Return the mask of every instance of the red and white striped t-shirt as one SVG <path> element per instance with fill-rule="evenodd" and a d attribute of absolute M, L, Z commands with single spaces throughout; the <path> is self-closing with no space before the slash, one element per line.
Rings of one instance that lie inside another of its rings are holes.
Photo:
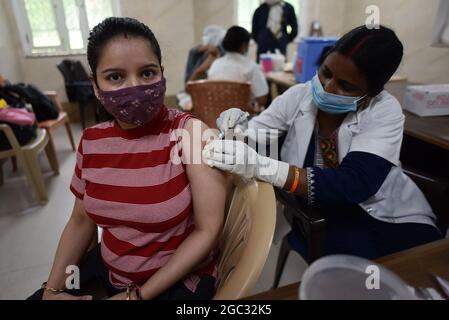
<path fill-rule="evenodd" d="M 194 229 L 192 195 L 184 164 L 171 161 L 171 154 L 180 138 L 174 130 L 182 128 L 191 115 L 164 107 L 156 118 L 149 124 L 130 130 L 124 130 L 114 121 L 104 123 L 84 130 L 77 154 L 77 163 L 70 188 L 76 197 L 83 200 L 85 209 L 94 222 L 103 228 L 101 247 L 102 258 L 109 270 L 111 283 L 118 288 L 132 283 L 142 285 L 160 268 L 166 264 L 180 245 Z M 214 254 L 212 252 L 195 271 L 183 280 L 187 288 L 194 292 L 202 275 L 206 274 L 216 277 L 217 271 Z"/>

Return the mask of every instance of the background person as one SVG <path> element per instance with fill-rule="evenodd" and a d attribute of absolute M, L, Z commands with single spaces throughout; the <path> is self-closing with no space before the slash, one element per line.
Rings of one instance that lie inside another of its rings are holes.
<path fill-rule="evenodd" d="M 84 130 L 77 153 L 77 161 L 70 188 L 76 199 L 72 214 L 62 234 L 48 281 L 30 299 L 92 299 L 91 295 L 77 297 L 79 290 L 65 291 L 66 267 L 70 265 L 80 265 L 81 291 L 91 280 L 100 280 L 111 299 L 210 299 L 214 296 L 217 271 L 215 248 L 224 220 L 225 180 L 222 174 L 204 164 L 193 164 L 187 154 L 193 153 L 180 150 L 182 162 L 172 161 L 172 149 L 178 140 L 172 141 L 172 134 L 183 128 L 193 137 L 193 126 L 199 126 L 204 131 L 207 127 L 189 114 L 168 108 L 163 104 L 166 90 L 161 50 L 153 32 L 143 23 L 131 18 L 108 18 L 94 28 L 90 35 L 88 46 L 88 61 L 92 71 L 93 85 L 97 98 L 115 119 Z M 103 228 L 101 244 L 85 255 L 98 226 Z M 178 137 L 182 146 L 195 145 L 182 137 Z"/>
<path fill-rule="evenodd" d="M 294 7 L 285 1 L 277 0 L 267 0 L 257 8 L 253 15 L 252 24 L 252 36 L 257 44 L 257 62 L 259 62 L 260 54 L 270 52 L 274 53 L 278 48 L 285 57 L 287 54 L 287 45 L 295 39 L 298 34 L 298 23 L 294 8 Z M 291 27 L 290 31 L 287 30 Z"/>
<path fill-rule="evenodd" d="M 266 106 L 269 89 L 266 79 L 260 67 L 255 62 L 248 58 L 248 54 L 249 44 L 251 37 L 250 33 L 244 28 L 237 26 L 232 26 L 227 32 L 222 44 L 226 54 L 214 62 L 208 72 L 208 79 L 213 80 L 228 80 L 235 81 L 250 82 L 252 94 L 255 102 L 255 111 L 259 111 Z"/>

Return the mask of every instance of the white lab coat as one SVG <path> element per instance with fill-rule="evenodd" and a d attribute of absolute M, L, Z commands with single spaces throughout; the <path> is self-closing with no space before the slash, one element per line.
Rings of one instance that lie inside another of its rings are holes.
<path fill-rule="evenodd" d="M 369 106 L 362 110 L 348 114 L 339 129 L 338 136 L 338 157 L 340 163 L 349 152 L 357 151 L 370 153 L 380 156 L 395 165 L 376 194 L 366 201 L 359 204 L 366 212 L 376 219 L 392 223 L 421 223 L 435 226 L 435 217 L 430 206 L 422 193 L 412 180 L 401 170 L 399 158 L 403 134 L 404 116 L 399 102 L 387 91 L 383 91 L 370 102 Z M 269 108 L 249 122 L 249 129 L 280 129 L 280 134 L 287 133 L 281 152 L 281 160 L 297 166 L 303 167 L 307 151 L 316 122 L 317 108 L 312 98 L 310 81 L 308 83 L 296 85 L 274 100 Z"/>

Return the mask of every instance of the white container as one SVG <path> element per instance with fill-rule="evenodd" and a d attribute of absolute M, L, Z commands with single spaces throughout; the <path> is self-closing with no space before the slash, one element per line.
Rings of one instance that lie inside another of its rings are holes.
<path fill-rule="evenodd" d="M 276 53 L 271 55 L 271 56 L 273 63 L 273 71 L 279 72 L 284 70 L 285 64 L 285 56 L 277 49 L 276 48 Z"/>
<path fill-rule="evenodd" d="M 431 116 L 442 116 L 449 115 L 449 84 L 441 84 L 439 85 L 420 85 L 408 86 L 405 93 L 404 104 L 404 109 L 422 117 Z"/>
<path fill-rule="evenodd" d="M 264 54 L 260 54 L 260 59 L 264 72 L 268 73 L 269 71 L 278 72 L 283 71 L 285 66 L 285 57 L 277 48 L 275 54 L 269 52 Z"/>
<path fill-rule="evenodd" d="M 384 267 L 372 261 L 358 257 L 346 255 L 331 255 L 322 258 L 314 262 L 305 272 L 303 276 L 299 291 L 299 299 L 304 300 L 414 300 L 416 299 L 405 282 L 392 272 Z"/>

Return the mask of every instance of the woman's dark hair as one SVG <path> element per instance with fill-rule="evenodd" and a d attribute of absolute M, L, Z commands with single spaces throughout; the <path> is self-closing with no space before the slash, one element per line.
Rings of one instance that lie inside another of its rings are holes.
<path fill-rule="evenodd" d="M 222 43 L 222 45 L 225 51 L 230 52 L 239 52 L 242 46 L 242 45 L 250 43 L 251 35 L 246 29 L 239 26 L 232 26 L 227 32 Z"/>
<path fill-rule="evenodd" d="M 91 32 L 88 40 L 87 53 L 88 62 L 92 71 L 94 79 L 96 79 L 96 68 L 97 68 L 101 52 L 105 45 L 112 39 L 120 35 L 138 37 L 142 37 L 148 41 L 158 59 L 160 66 L 162 63 L 162 56 L 159 44 L 153 32 L 149 28 L 149 27 L 137 20 L 132 18 L 123 17 L 112 17 L 104 20 L 96 26 L 95 26 Z"/>
<path fill-rule="evenodd" d="M 317 64 L 319 66 L 321 66 L 324 62 L 333 46 L 327 46 L 323 48 L 319 58 L 318 57 Z"/>
<path fill-rule="evenodd" d="M 385 85 L 396 71 L 403 57 L 403 46 L 393 30 L 383 26 L 379 26 L 379 29 L 369 29 L 365 26 L 360 26 L 350 31 L 337 41 L 335 45 L 326 53 L 326 57 L 331 53 L 336 52 L 351 58 L 359 69 L 366 77 L 370 96 L 375 96 L 383 90 Z"/>

